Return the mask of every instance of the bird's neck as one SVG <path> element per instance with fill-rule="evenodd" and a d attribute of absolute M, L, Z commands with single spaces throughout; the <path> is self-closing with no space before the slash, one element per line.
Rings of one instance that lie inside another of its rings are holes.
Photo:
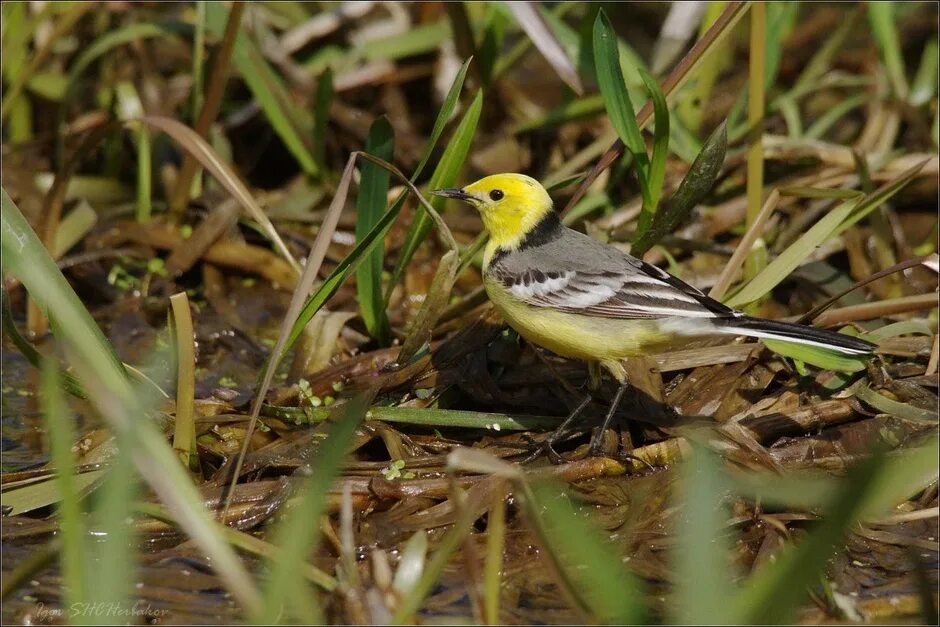
<path fill-rule="evenodd" d="M 485 226 L 491 235 L 484 252 L 484 265 L 488 266 L 496 255 L 502 254 L 544 244 L 557 236 L 563 227 L 557 214 L 550 205 L 546 210 L 539 212 L 530 211 L 523 214 L 510 214 L 500 216 L 498 220 L 484 218 Z"/>

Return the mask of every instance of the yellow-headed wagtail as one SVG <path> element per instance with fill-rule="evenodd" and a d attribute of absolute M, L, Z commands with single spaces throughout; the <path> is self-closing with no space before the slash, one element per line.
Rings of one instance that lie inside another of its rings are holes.
<path fill-rule="evenodd" d="M 870 354 L 875 347 L 868 342 L 843 334 L 805 326 L 750 317 L 728 307 L 659 268 L 562 225 L 547 191 L 534 178 L 515 173 L 491 175 L 463 188 L 434 190 L 436 195 L 457 199 L 476 207 L 490 236 L 484 252 L 483 269 L 484 285 L 489 298 L 511 326 L 525 338 L 562 356 L 600 362 L 621 384 L 603 426 L 593 440 L 591 450 L 596 451 L 626 385 L 626 372 L 620 361 L 626 357 L 649 354 L 693 338 L 717 334 L 728 334 L 773 339 L 820 347 L 851 355 Z M 568 422 L 587 404 L 588 398 L 569 418 Z"/>

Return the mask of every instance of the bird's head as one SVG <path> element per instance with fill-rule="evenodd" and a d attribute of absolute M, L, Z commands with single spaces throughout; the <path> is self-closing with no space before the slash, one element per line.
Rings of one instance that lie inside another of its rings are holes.
<path fill-rule="evenodd" d="M 539 182 L 528 176 L 515 173 L 507 173 L 488 176 L 462 188 L 441 189 L 431 191 L 436 195 L 460 200 L 473 206 L 480 212 L 485 228 L 489 231 L 492 243 L 501 248 L 513 249 L 547 214 L 553 212 L 553 203 L 548 193 Z"/>

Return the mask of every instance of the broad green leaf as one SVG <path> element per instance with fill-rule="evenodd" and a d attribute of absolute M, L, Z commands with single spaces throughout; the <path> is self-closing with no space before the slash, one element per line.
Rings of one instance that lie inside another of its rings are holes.
<path fill-rule="evenodd" d="M 723 122 L 709 137 L 673 196 L 663 202 L 663 206 L 655 213 L 649 229 L 635 241 L 631 248 L 631 254 L 641 256 L 660 241 L 666 235 L 673 232 L 689 215 L 694 208 L 711 190 L 724 164 L 728 141 L 726 127 Z"/>
<path fill-rule="evenodd" d="M 384 344 L 388 341 L 389 329 L 382 292 L 382 278 L 384 254 L 384 244 L 380 241 L 356 271 L 357 293 L 361 313 L 369 334 Z M 355 228 L 356 242 L 361 242 L 386 212 L 390 173 L 373 162 L 364 162 L 361 167 L 361 179 L 357 202 L 357 218 Z M 386 116 L 381 116 L 373 122 L 366 140 L 365 151 L 388 161 L 392 160 L 394 149 L 394 131 Z"/>
<path fill-rule="evenodd" d="M 358 266 L 365 257 L 384 237 L 386 232 L 397 217 L 407 195 L 407 191 L 403 191 L 401 195 L 370 231 L 354 248 L 347 256 L 340 261 L 329 276 L 306 301 L 288 337 L 284 350 L 288 350 L 294 343 L 308 322 L 346 279 Z M 436 145 L 446 125 L 452 114 L 464 82 L 470 59 L 463 64 L 457 75 L 439 112 L 422 157 L 411 178 L 412 182 L 417 180 L 431 156 Z"/>
<path fill-rule="evenodd" d="M 621 67 L 616 35 L 605 13 L 601 9 L 594 24 L 594 51 L 597 79 L 609 118 L 619 136 L 634 158 L 644 204 L 652 206 L 652 198 L 648 178 L 650 165 L 644 142 L 635 118 L 636 113 L 626 87 Z"/>
<path fill-rule="evenodd" d="M 525 504 L 527 519 L 539 537 L 544 558 L 550 561 L 562 581 L 562 585 L 581 603 L 589 616 L 595 617 L 599 622 L 611 624 L 640 624 L 647 613 L 642 605 L 640 581 L 625 568 L 617 551 L 608 546 L 600 532 L 575 511 L 567 495 L 556 484 L 533 484 L 525 492 Z"/>
<path fill-rule="evenodd" d="M 455 183 L 468 154 L 475 134 L 482 107 L 483 93 L 481 89 L 472 101 L 443 154 L 428 184 L 429 189 L 452 187 Z M 401 248 L 386 294 L 386 302 L 390 298 L 391 291 L 398 282 L 404 271 L 417 249 L 426 238 L 432 227 L 431 219 L 422 207 L 418 207 L 404 243 Z M 438 212 L 442 211 L 446 198 L 434 196 L 429 203 Z"/>

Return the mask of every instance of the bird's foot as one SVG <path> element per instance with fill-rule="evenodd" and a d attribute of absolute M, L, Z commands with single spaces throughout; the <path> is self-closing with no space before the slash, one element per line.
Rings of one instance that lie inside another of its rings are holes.
<path fill-rule="evenodd" d="M 536 460 L 543 455 L 546 455 L 552 464 L 561 464 L 567 461 L 555 450 L 553 446 L 556 440 L 555 436 L 558 432 L 556 431 L 548 438 L 540 442 L 529 436 L 522 436 L 528 442 L 530 453 L 518 463 L 522 464 L 526 464 Z"/>

